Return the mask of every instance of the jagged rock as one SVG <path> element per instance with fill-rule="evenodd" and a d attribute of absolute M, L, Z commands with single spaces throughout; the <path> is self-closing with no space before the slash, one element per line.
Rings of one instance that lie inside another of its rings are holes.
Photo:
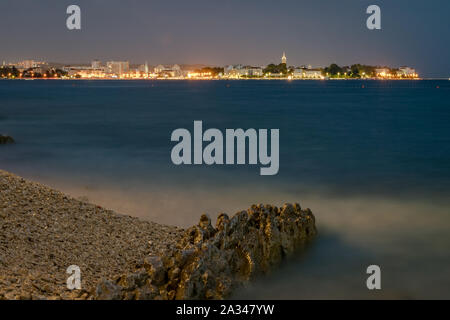
<path fill-rule="evenodd" d="M 159 293 L 159 291 L 157 287 L 151 284 L 148 284 L 146 285 L 136 289 L 135 294 L 135 299 L 138 300 L 150 300 L 155 299 L 155 298 Z"/>
<path fill-rule="evenodd" d="M 122 276 L 118 286 L 106 281 L 100 283 L 93 298 L 98 299 L 106 299 L 120 297 L 127 299 L 220 299 L 228 297 L 234 289 L 257 275 L 267 273 L 283 259 L 305 245 L 316 234 L 315 219 L 310 209 L 302 210 L 299 204 L 287 204 L 280 208 L 269 205 L 254 205 L 246 211 L 237 212 L 231 219 L 225 214 L 220 214 L 216 223 L 216 228 L 212 227 L 210 218 L 206 215 L 202 215 L 199 224 L 188 229 L 176 248 L 160 257 L 151 256 L 145 259 L 144 265 L 148 278 L 140 271 L 134 274 Z M 135 281 L 136 277 L 143 281 Z"/>
<path fill-rule="evenodd" d="M 144 262 L 144 266 L 148 272 L 148 273 L 152 280 L 152 283 L 158 286 L 158 285 L 162 285 L 166 279 L 166 268 L 165 270 L 161 257 L 152 256 L 150 257 L 145 258 Z"/>
<path fill-rule="evenodd" d="M 104 280 L 97 286 L 95 296 L 96 294 L 97 299 L 104 300 L 118 300 L 122 298 L 122 287 L 119 286 L 108 280 Z"/>
<path fill-rule="evenodd" d="M 147 273 L 145 269 L 144 270 L 140 270 L 139 272 L 134 273 L 120 277 L 118 283 L 119 286 L 128 288 L 133 289 L 134 289 L 143 285 L 144 285 L 146 280 L 152 275 L 151 273 Z"/>
<path fill-rule="evenodd" d="M 15 143 L 15 140 L 10 136 L 4 135 L 0 135 L 0 144 L 10 144 Z"/>

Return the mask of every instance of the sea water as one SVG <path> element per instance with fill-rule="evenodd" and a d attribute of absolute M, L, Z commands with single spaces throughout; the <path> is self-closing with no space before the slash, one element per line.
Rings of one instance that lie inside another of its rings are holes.
<path fill-rule="evenodd" d="M 55 80 L 13 81 L 0 81 L 0 134 L 12 135 L 17 144 L 0 146 L 0 168 L 51 186 L 71 195 L 123 213 L 158 222 L 186 227 L 196 223 L 203 212 L 214 218 L 221 212 L 232 214 L 255 203 L 281 205 L 285 202 L 299 202 L 301 206 L 311 208 L 316 217 L 319 235 L 307 249 L 284 263 L 275 271 L 236 293 L 235 298 L 450 298 L 450 81 L 444 81 L 187 81 L 61 81 Z M 254 165 L 222 166 L 177 166 L 171 162 L 171 132 L 178 128 L 192 128 L 194 120 L 201 120 L 207 128 L 279 129 L 279 173 L 273 176 L 261 176 Z M 382 274 L 382 291 L 369 291 L 366 286 L 366 268 L 373 264 L 380 265 Z"/>

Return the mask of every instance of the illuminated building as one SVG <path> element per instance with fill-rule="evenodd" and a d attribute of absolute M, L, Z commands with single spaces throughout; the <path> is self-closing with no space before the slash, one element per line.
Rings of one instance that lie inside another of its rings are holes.
<path fill-rule="evenodd" d="M 397 76 L 407 78 L 417 78 L 418 76 L 415 69 L 405 66 L 401 67 L 400 66 L 398 73 L 397 71 Z"/>
<path fill-rule="evenodd" d="M 138 67 L 138 71 L 141 72 L 148 74 L 149 73 L 149 69 L 148 64 L 146 61 L 145 64 L 141 65 Z"/>
<path fill-rule="evenodd" d="M 119 76 L 126 74 L 129 72 L 129 62 L 127 61 L 110 61 L 106 63 L 107 67 L 107 71 L 112 74 Z"/>
<path fill-rule="evenodd" d="M 93 69 L 100 69 L 102 68 L 102 64 L 101 61 L 97 60 L 93 60 L 91 63 L 92 70 Z"/>
<path fill-rule="evenodd" d="M 248 66 L 243 68 L 243 72 L 242 74 L 246 76 L 255 77 L 262 77 L 263 75 L 263 68 L 260 67 L 256 67 Z"/>
<path fill-rule="evenodd" d="M 259 67 L 249 66 L 243 66 L 240 64 L 236 65 L 230 65 L 225 67 L 224 70 L 224 77 L 229 78 L 254 77 L 262 77 L 263 75 L 263 68 Z"/>
<path fill-rule="evenodd" d="M 376 69 L 375 70 L 375 75 L 378 77 L 382 78 L 386 78 L 391 77 L 391 73 L 389 68 L 378 68 Z"/>
<path fill-rule="evenodd" d="M 160 77 L 165 77 L 163 78 L 172 77 L 182 77 L 183 75 L 183 73 L 180 66 L 177 64 L 176 64 L 172 66 L 163 65 L 159 65 L 155 67 L 154 72 Z"/>
<path fill-rule="evenodd" d="M 295 78 L 312 79 L 319 79 L 323 78 L 322 73 L 320 69 L 306 68 L 295 68 L 293 73 L 293 77 Z"/>
<path fill-rule="evenodd" d="M 25 69 L 28 69 L 33 68 L 38 66 L 36 62 L 33 60 L 25 60 L 20 62 L 17 64 L 20 68 L 21 67 Z"/>
<path fill-rule="evenodd" d="M 286 64 L 287 66 L 287 58 L 285 54 L 285 52 L 283 52 L 283 57 L 282 55 L 281 62 L 282 64 Z"/>
<path fill-rule="evenodd" d="M 213 76 L 212 72 L 207 72 L 209 71 L 204 72 L 200 72 L 192 71 L 187 73 L 187 78 L 190 79 L 212 79 L 213 77 Z"/>

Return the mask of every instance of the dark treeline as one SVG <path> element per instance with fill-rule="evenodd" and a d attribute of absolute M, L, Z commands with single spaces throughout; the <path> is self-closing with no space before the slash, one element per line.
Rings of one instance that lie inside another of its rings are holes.
<path fill-rule="evenodd" d="M 391 74 L 395 75 L 399 70 L 394 68 L 374 66 L 358 64 L 356 64 L 349 66 L 345 66 L 341 67 L 334 63 L 329 66 L 322 69 L 321 68 L 323 76 L 334 77 L 361 78 L 362 77 L 377 77 L 376 70 L 378 68 L 383 68 L 388 69 Z"/>
<path fill-rule="evenodd" d="M 212 77 L 213 75 L 214 77 L 224 73 L 224 68 L 222 67 L 203 67 L 203 68 L 195 70 L 195 72 L 200 73 L 211 73 Z"/>
<path fill-rule="evenodd" d="M 288 73 L 288 69 L 285 63 L 281 63 L 277 65 L 273 64 L 266 65 L 268 66 L 263 70 L 264 75 L 265 74 L 281 74 L 285 75 Z"/>
<path fill-rule="evenodd" d="M 322 69 L 322 72 L 324 76 L 334 77 L 339 76 L 355 78 L 360 78 L 365 76 L 368 77 L 372 77 L 376 75 L 374 70 L 378 67 L 373 66 L 357 64 L 351 65 L 350 67 L 348 66 L 341 67 L 334 63 L 329 66 Z"/>
<path fill-rule="evenodd" d="M 51 69 L 40 72 L 35 71 L 38 69 L 31 68 L 25 70 L 21 73 L 15 66 L 10 67 L 9 65 L 5 67 L 0 67 L 0 78 L 12 78 L 10 79 L 19 78 L 60 78 L 64 76 L 67 76 L 67 72 L 60 69 Z"/>
<path fill-rule="evenodd" d="M 14 66 L 12 67 L 1 67 L 0 70 L 0 77 L 5 78 L 16 78 L 20 76 L 20 73 L 18 69 L 17 70 Z"/>

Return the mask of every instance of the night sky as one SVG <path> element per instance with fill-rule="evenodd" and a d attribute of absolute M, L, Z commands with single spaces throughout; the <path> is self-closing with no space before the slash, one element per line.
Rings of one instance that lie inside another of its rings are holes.
<path fill-rule="evenodd" d="M 190 0 L 0 0 L 0 61 L 13 62 L 24 59 L 40 59 L 52 62 L 85 63 L 94 59 L 107 60 L 121 59 L 136 63 L 148 62 L 153 65 L 163 63 L 226 65 L 238 63 L 256 65 L 264 65 L 278 61 L 285 50 L 289 65 L 302 65 L 323 66 L 335 62 L 341 65 L 357 63 L 394 66 L 408 65 L 416 67 L 421 76 L 432 77 L 450 77 L 450 0 L 387 0 L 383 1 L 349 0 L 276 0 Z M 69 31 L 66 27 L 66 7 L 71 4 L 80 5 L 82 12 L 82 31 Z M 369 31 L 366 27 L 366 8 L 372 4 L 380 5 L 382 12 L 382 30 Z"/>

